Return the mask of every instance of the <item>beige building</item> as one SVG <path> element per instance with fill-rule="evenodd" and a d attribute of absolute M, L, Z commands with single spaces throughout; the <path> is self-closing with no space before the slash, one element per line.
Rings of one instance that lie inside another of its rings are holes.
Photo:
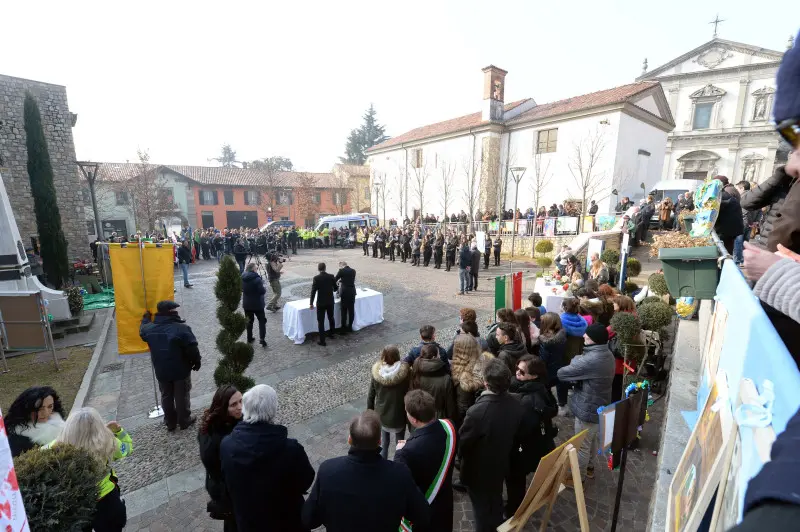
<path fill-rule="evenodd" d="M 743 179 L 753 182 L 760 182 L 770 176 L 775 165 L 785 163 L 789 147 L 782 146 L 772 124 L 772 111 L 775 89 L 775 76 L 782 57 L 782 52 L 718 38 L 714 39 L 663 65 L 643 73 L 636 81 L 658 80 L 663 86 L 676 127 L 668 134 L 662 179 L 705 179 L 708 175 L 720 174 L 728 176 L 734 183 Z"/>
<path fill-rule="evenodd" d="M 333 173 L 336 181 L 344 184 L 343 188 L 348 188 L 351 190 L 350 195 L 350 203 L 354 212 L 362 213 L 367 213 L 372 212 L 372 195 L 370 187 L 370 173 L 369 166 L 363 165 L 339 164 L 335 164 L 333 168 Z"/>

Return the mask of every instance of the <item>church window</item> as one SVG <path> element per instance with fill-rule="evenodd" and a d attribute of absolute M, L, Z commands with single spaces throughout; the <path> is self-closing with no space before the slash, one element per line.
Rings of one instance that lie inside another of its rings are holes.
<path fill-rule="evenodd" d="M 537 153 L 551 153 L 556 151 L 557 145 L 557 129 L 549 129 L 547 130 L 542 130 L 538 132 L 537 143 Z"/>
<path fill-rule="evenodd" d="M 705 103 L 696 103 L 693 124 L 693 129 L 708 129 L 711 125 L 711 118 L 714 106 L 714 102 L 709 102 Z"/>

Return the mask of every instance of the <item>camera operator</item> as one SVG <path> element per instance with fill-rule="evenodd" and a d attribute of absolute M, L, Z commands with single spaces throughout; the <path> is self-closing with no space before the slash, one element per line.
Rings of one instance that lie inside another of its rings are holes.
<path fill-rule="evenodd" d="M 273 294 L 266 307 L 268 311 L 276 312 L 280 307 L 278 304 L 281 294 L 281 289 L 280 278 L 281 272 L 285 259 L 281 259 L 277 253 L 273 252 L 267 255 L 268 262 L 267 267 L 267 274 L 270 287 L 273 292 Z"/>
<path fill-rule="evenodd" d="M 247 257 L 248 253 L 246 248 L 243 243 L 241 238 L 236 241 L 236 243 L 233 248 L 233 252 L 235 259 L 239 266 L 240 270 L 240 274 L 244 272 L 245 266 L 245 261 Z"/>

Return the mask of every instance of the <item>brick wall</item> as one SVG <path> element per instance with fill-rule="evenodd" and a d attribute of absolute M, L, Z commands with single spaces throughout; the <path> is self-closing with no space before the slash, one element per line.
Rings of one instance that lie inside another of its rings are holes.
<path fill-rule="evenodd" d="M 87 226 L 82 195 L 82 178 L 77 165 L 72 130 L 72 115 L 69 110 L 66 87 L 0 75 L 0 157 L 3 161 L 0 170 L 24 245 L 29 245 L 30 237 L 38 234 L 27 168 L 27 152 L 23 110 L 26 91 L 30 91 L 37 100 L 40 110 L 54 175 L 54 182 L 63 230 L 68 243 L 69 259 L 88 256 Z"/>

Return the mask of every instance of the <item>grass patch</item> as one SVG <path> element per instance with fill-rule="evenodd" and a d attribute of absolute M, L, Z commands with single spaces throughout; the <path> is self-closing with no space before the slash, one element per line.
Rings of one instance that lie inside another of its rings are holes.
<path fill-rule="evenodd" d="M 8 358 L 9 373 L 0 373 L 0 406 L 5 413 L 11 404 L 21 392 L 32 386 L 47 385 L 55 389 L 61 399 L 65 412 L 69 412 L 71 408 L 91 358 L 93 349 L 84 347 L 74 347 L 68 349 L 69 355 L 67 359 L 59 360 L 60 371 L 56 370 L 51 357 L 48 357 L 47 362 L 39 363 L 34 362 L 35 353 Z"/>

